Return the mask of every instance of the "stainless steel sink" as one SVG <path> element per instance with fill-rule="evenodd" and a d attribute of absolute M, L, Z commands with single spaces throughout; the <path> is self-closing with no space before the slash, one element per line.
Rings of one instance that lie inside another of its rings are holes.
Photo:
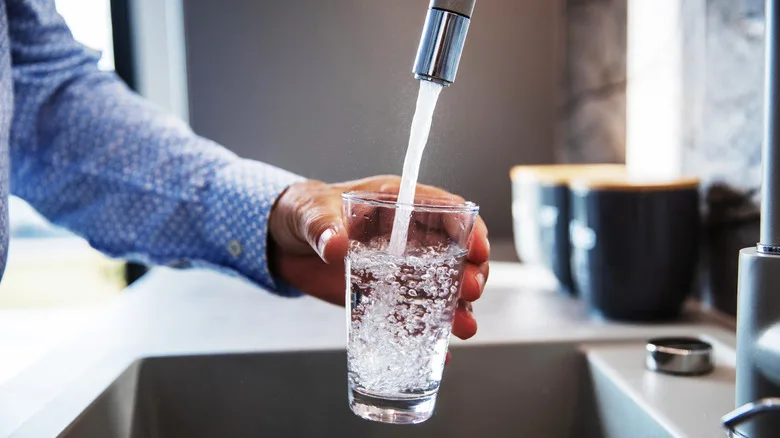
<path fill-rule="evenodd" d="M 347 406 L 346 357 L 344 351 L 161 357 L 146 358 L 135 362 L 82 413 L 60 436 L 67 438 L 103 437 L 107 438 L 232 437 L 496 437 L 667 437 L 671 435 L 596 367 L 592 368 L 576 343 L 542 343 L 459 347 L 452 348 L 452 360 L 446 369 L 435 415 L 422 425 L 396 426 L 370 422 L 354 416 Z"/>

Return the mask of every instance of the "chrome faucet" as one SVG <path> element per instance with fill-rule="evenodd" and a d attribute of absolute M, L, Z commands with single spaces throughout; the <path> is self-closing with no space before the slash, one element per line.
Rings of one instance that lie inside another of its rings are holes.
<path fill-rule="evenodd" d="M 462 53 L 475 3 L 475 0 L 431 0 L 413 70 L 415 78 L 434 82 L 444 86 L 449 86 L 454 82 Z"/>
<path fill-rule="evenodd" d="M 765 96 L 764 109 L 765 121 L 763 145 L 763 186 L 761 204 L 761 227 L 760 240 L 757 246 L 740 250 L 739 267 L 737 324 L 736 405 L 738 409 L 722 418 L 725 425 L 731 429 L 738 429 L 734 435 L 754 438 L 780 437 L 780 350 L 780 39 L 780 0 L 766 0 L 765 21 Z"/>

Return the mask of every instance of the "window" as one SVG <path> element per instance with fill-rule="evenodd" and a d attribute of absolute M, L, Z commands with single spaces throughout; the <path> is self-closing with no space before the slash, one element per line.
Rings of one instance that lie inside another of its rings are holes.
<path fill-rule="evenodd" d="M 102 55 L 99 64 L 100 69 L 114 70 L 113 42 L 112 33 L 110 0 L 55 0 L 56 6 L 58 11 L 64 18 L 68 24 L 76 40 L 88 47 L 100 51 Z"/>
<path fill-rule="evenodd" d="M 100 302 L 124 288 L 124 262 L 109 259 L 90 247 L 87 242 L 67 231 L 52 225 L 21 199 L 12 196 L 9 201 L 10 227 L 10 237 L 9 258 L 0 288 L 0 308 L 46 308 L 67 306 L 71 307 Z M 67 22 L 75 38 L 83 44 L 101 53 L 99 68 L 106 70 L 114 70 L 110 0 L 55 0 L 57 9 Z"/>

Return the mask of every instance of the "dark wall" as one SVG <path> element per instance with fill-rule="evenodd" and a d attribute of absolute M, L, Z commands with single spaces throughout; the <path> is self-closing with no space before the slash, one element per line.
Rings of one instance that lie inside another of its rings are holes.
<path fill-rule="evenodd" d="M 243 156 L 263 160 L 312 178 L 333 182 L 383 173 L 400 173 L 419 85 L 410 74 L 426 11 L 428 0 L 189 0 L 184 2 L 191 123 L 197 132 L 222 143 Z M 514 164 L 552 162 L 554 158 L 560 29 L 564 17 L 557 0 L 484 0 L 478 1 L 456 84 L 442 92 L 421 171 L 421 182 L 442 186 L 478 203 L 494 237 L 511 237 L 509 168 Z"/>

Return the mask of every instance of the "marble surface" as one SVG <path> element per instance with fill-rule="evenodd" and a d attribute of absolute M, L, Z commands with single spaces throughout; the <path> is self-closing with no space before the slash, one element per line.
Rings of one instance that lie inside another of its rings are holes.
<path fill-rule="evenodd" d="M 698 67 L 704 88 L 701 98 L 701 120 L 695 130 L 695 138 L 684 152 L 683 159 L 685 170 L 702 178 L 707 219 L 706 240 L 701 294 L 703 298 L 717 308 L 732 313 L 736 312 L 737 256 L 739 249 L 755 245 L 758 240 L 759 215 L 758 210 L 761 181 L 761 148 L 763 132 L 764 43 L 762 7 L 753 1 L 706 0 L 706 16 L 700 17 L 706 30 L 705 39 L 706 55 L 697 58 L 703 65 Z"/>
<path fill-rule="evenodd" d="M 706 36 L 706 56 L 696 58 L 707 67 L 700 70 L 703 77 L 699 78 L 705 85 L 702 106 L 702 122 L 698 128 L 695 142 L 685 151 L 684 160 L 686 169 L 699 175 L 709 184 L 722 183 L 739 190 L 752 191 L 760 186 L 761 149 L 763 122 L 764 42 L 760 21 L 751 20 L 746 16 L 742 1 L 726 0 L 708 0 L 705 18 Z M 754 192 L 751 197 L 758 200 Z"/>
<path fill-rule="evenodd" d="M 668 7 L 680 9 L 681 43 L 684 60 L 680 80 L 683 99 L 680 151 L 683 172 L 702 178 L 702 195 L 706 229 L 702 257 L 700 296 L 716 308 L 731 313 L 736 311 L 737 252 L 742 248 L 752 246 L 758 241 L 758 209 L 761 181 L 761 150 L 763 122 L 764 55 L 763 0 L 679 0 L 664 2 Z M 572 162 L 621 162 L 625 159 L 626 57 L 626 0 L 567 0 L 566 74 L 564 84 L 566 99 L 561 119 L 564 142 L 560 160 Z M 658 37 L 662 38 L 676 29 L 658 29 Z"/>
<path fill-rule="evenodd" d="M 561 118 L 563 146 L 560 153 L 562 162 L 621 162 L 625 159 L 626 109 L 626 0 L 567 0 L 566 5 L 566 27 L 564 73 L 564 101 L 560 112 Z"/>

